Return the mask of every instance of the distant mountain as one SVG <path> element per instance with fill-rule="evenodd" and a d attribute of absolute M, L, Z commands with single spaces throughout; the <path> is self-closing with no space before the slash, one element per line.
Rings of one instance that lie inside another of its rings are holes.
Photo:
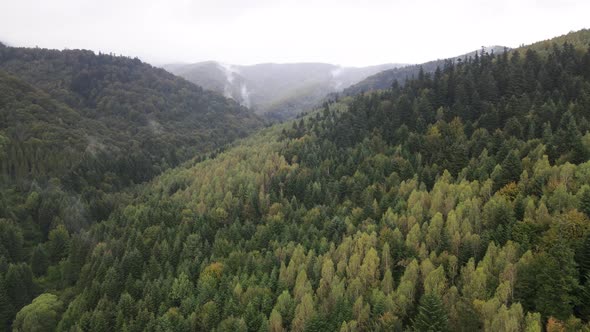
<path fill-rule="evenodd" d="M 84 50 L 70 50 L 64 51 L 0 46 L 0 157 L 5 154 L 8 158 L 0 158 L 0 180 L 15 181 L 22 179 L 46 179 L 52 177 L 78 182 L 71 187 L 81 187 L 90 183 L 98 185 L 106 181 L 114 188 L 144 181 L 166 169 L 203 152 L 209 152 L 235 139 L 246 135 L 263 124 L 260 118 L 232 100 L 197 86 L 164 70 L 131 58 L 99 54 Z"/>
<path fill-rule="evenodd" d="M 394 81 L 401 83 L 405 82 L 408 79 L 417 78 L 421 68 L 424 73 L 430 73 L 435 71 L 437 67 L 443 67 L 447 59 L 440 59 L 420 64 L 412 65 L 385 70 L 368 77 L 365 79 L 343 90 L 343 95 L 354 95 L 368 91 L 385 89 L 390 88 Z M 497 54 L 503 52 L 506 47 L 500 46 L 484 47 L 484 51 L 489 53 L 493 52 Z M 464 60 L 470 56 L 474 56 L 476 52 L 481 52 L 481 49 L 451 58 L 452 59 L 460 59 Z"/>
<path fill-rule="evenodd" d="M 207 89 L 221 93 L 245 106 L 252 108 L 257 114 L 265 114 L 272 118 L 283 119 L 292 117 L 302 111 L 316 106 L 328 93 L 337 92 L 383 70 L 400 67 L 400 64 L 388 64 L 366 67 L 345 67 L 322 63 L 306 63 L 278 64 L 270 63 L 247 66 L 231 65 L 210 61 L 186 65 L 176 64 L 164 65 L 165 69 Z"/>

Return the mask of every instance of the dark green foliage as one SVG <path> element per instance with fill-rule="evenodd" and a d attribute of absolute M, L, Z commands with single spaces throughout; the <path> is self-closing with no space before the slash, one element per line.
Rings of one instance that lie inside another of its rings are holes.
<path fill-rule="evenodd" d="M 19 262 L 23 257 L 23 237 L 22 232 L 16 224 L 10 220 L 4 219 L 0 219 L 0 256 L 6 257 L 9 262 Z"/>
<path fill-rule="evenodd" d="M 32 275 L 41 279 L 40 286 L 51 289 L 74 286 L 90 252 L 98 240 L 84 235 L 83 229 L 108 218 L 115 208 L 128 202 L 134 185 L 149 180 L 167 169 L 178 165 L 196 156 L 202 160 L 204 155 L 248 134 L 263 124 L 259 118 L 238 104 L 138 60 L 80 50 L 61 51 L 42 49 L 13 48 L 2 46 L 0 50 L 0 260 L 6 264 L 6 271 L 0 271 L 0 277 L 4 278 L 12 316 L 38 292 Z M 130 252 L 123 265 L 124 275 L 104 283 L 114 301 L 130 273 L 128 288 L 136 293 L 143 287 L 135 281 L 142 275 L 142 258 L 140 252 Z M 90 317 L 104 317 L 102 311 Z"/>
<path fill-rule="evenodd" d="M 420 302 L 417 315 L 413 318 L 413 330 L 419 332 L 444 332 L 449 330 L 447 314 L 441 301 L 435 294 L 424 294 L 420 300 Z"/>
<path fill-rule="evenodd" d="M 580 198 L 580 211 L 584 213 L 589 217 L 590 217 L 590 187 L 586 187 L 582 192 L 582 194 Z"/>
<path fill-rule="evenodd" d="M 578 290 L 578 273 L 576 269 L 572 251 L 562 246 L 555 248 L 555 256 L 544 252 L 540 253 L 533 261 L 521 267 L 518 272 L 519 277 L 515 287 L 515 298 L 521 302 L 526 310 L 530 310 L 534 309 L 538 311 L 546 317 L 552 316 L 563 320 L 567 319 L 572 312 L 574 305 L 577 304 Z"/>
<path fill-rule="evenodd" d="M 25 263 L 20 263 L 18 264 L 10 264 L 4 278 L 4 284 L 7 295 L 14 310 L 17 311 L 32 300 L 37 293 L 37 287 L 34 282 L 31 267 Z"/>
<path fill-rule="evenodd" d="M 445 66 L 446 62 L 452 59 L 440 60 L 431 61 L 418 65 L 414 65 L 385 70 L 369 77 L 358 83 L 344 90 L 343 95 L 357 95 L 369 91 L 387 89 L 392 86 L 399 86 L 400 83 L 405 83 L 406 80 L 418 79 L 422 79 L 427 75 L 434 75 L 435 79 L 440 78 L 440 68 Z M 493 87 L 486 82 L 482 81 L 480 86 L 480 90 L 493 95 Z M 476 52 L 472 52 L 467 54 L 457 56 L 455 59 L 466 60 L 473 57 Z M 504 48 L 499 46 L 494 46 L 491 51 L 501 53 Z M 437 97 L 441 100 L 446 96 L 441 95 Z M 440 82 L 440 86 L 446 88 L 440 80 L 436 80 Z"/>
<path fill-rule="evenodd" d="M 590 235 L 587 235 L 581 244 L 577 249 L 578 251 L 576 254 L 576 259 L 580 272 L 581 277 L 584 278 L 590 271 Z"/>
<path fill-rule="evenodd" d="M 506 157 L 501 164 L 502 169 L 499 176 L 495 181 L 496 188 L 501 188 L 511 182 L 517 182 L 522 172 L 522 165 L 520 159 L 515 151 L 510 151 Z"/>
<path fill-rule="evenodd" d="M 12 321 L 16 312 L 13 303 L 12 299 L 8 295 L 6 288 L 6 284 L 1 275 L 0 277 L 0 331 L 8 331 L 10 324 Z"/>
<path fill-rule="evenodd" d="M 50 260 L 49 254 L 43 245 L 40 244 L 34 248 L 31 258 L 31 265 L 32 271 L 35 276 L 41 276 L 45 274 L 49 265 L 49 258 Z"/>
<path fill-rule="evenodd" d="M 245 134 L 261 124 L 260 120 L 236 103 L 191 84 L 164 71 L 143 63 L 139 60 L 78 50 L 60 51 L 40 49 L 4 48 L 0 53 L 0 120 L 0 133 L 9 139 L 4 149 L 9 157 L 1 165 L 2 175 L 17 179 L 32 177 L 63 176 L 68 186 L 79 190 L 89 184 L 104 190 L 145 181 L 167 168 L 205 151 L 210 150 Z"/>
<path fill-rule="evenodd" d="M 579 64 L 587 55 L 562 44 L 543 55 L 533 52 L 495 55 L 484 52 L 462 61 L 449 61 L 432 76 L 426 72 L 390 89 L 326 104 L 323 108 L 292 122 L 265 129 L 233 146 L 162 173 L 150 182 L 118 192 L 120 173 L 75 173 L 86 182 L 85 174 L 101 174 L 96 186 L 89 181 L 78 191 L 66 175 L 0 189 L 1 227 L 11 234 L 22 234 L 22 240 L 4 245 L 0 257 L 0 317 L 8 322 L 39 293 L 56 290 L 65 309 L 57 330 L 126 331 L 191 330 L 281 331 L 368 330 L 538 330 L 543 322 L 586 325 L 587 313 L 590 222 L 586 213 L 590 162 L 578 158 L 588 144 L 588 120 L 582 104 L 590 86 Z M 90 109 L 102 88 L 93 84 L 102 71 L 83 70 L 70 83 L 77 97 L 71 103 Z M 142 146 L 137 146 L 138 160 L 146 156 Z M 96 61 L 117 61 L 97 56 Z"/>
<path fill-rule="evenodd" d="M 578 316 L 585 320 L 590 320 L 590 283 L 587 282 L 590 278 L 590 274 L 585 276 L 586 283 L 580 287 L 580 292 L 578 296 L 579 300 L 578 304 L 576 308 L 576 312 Z"/>

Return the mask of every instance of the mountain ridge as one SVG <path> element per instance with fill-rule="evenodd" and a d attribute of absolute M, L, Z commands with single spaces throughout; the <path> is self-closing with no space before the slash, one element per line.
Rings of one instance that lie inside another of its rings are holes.
<path fill-rule="evenodd" d="M 147 181 L 169 168 L 177 166 L 192 158 L 204 158 L 239 137 L 243 137 L 264 125 L 263 120 L 235 102 L 211 91 L 207 91 L 181 78 L 136 59 L 100 54 L 83 50 L 55 50 L 0 47 L 0 184 L 0 202 L 5 194 L 18 202 L 35 192 L 41 201 L 47 200 L 46 187 L 58 188 L 64 197 L 78 197 L 81 214 L 64 215 L 65 203 L 53 202 L 55 208 L 42 217 L 32 217 L 30 230 L 42 229 L 31 238 L 46 236 L 49 226 L 55 218 L 64 221 L 68 229 L 77 230 L 105 218 L 117 202 L 107 198 Z M 5 207 L 0 203 L 0 218 L 14 216 L 15 203 Z"/>
<path fill-rule="evenodd" d="M 398 68 L 389 69 L 375 74 L 345 89 L 341 94 L 349 96 L 368 91 L 386 89 L 390 87 L 396 79 L 401 85 L 407 79 L 416 78 L 422 68 L 424 73 L 433 73 L 437 67 L 443 67 L 446 61 L 460 59 L 464 60 L 482 51 L 499 53 L 499 52 L 510 48 L 495 45 L 487 47 L 460 55 L 449 58 L 433 60 L 420 64 L 410 65 Z"/>
<path fill-rule="evenodd" d="M 277 119 L 291 118 L 304 110 L 314 107 L 322 100 L 323 96 L 331 92 L 338 91 L 352 84 L 373 73 L 379 72 L 383 69 L 401 66 L 397 64 L 387 64 L 363 67 L 349 67 L 317 62 L 283 63 L 263 63 L 251 65 L 238 65 L 226 64 L 215 61 L 205 61 L 192 64 L 171 64 L 162 66 L 173 73 L 182 76 L 192 82 L 205 88 L 222 93 L 244 105 L 251 107 L 259 114 L 264 114 L 269 117 Z"/>

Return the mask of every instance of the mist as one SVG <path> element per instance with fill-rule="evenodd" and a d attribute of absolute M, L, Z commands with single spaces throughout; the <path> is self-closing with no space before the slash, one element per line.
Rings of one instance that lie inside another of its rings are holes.
<path fill-rule="evenodd" d="M 418 1 L 279 1 L 259 0 L 247 1 L 217 0 L 193 1 L 181 0 L 163 1 L 115 0 L 93 1 L 59 0 L 55 1 L 18 0 L 0 2 L 0 40 L 12 46 L 55 48 L 79 48 L 138 57 L 154 64 L 177 62 L 187 63 L 210 60 L 243 65 L 270 62 L 280 63 L 295 62 L 324 62 L 342 65 L 363 66 L 384 63 L 419 63 L 438 58 L 449 57 L 491 45 L 515 47 L 587 27 L 587 14 L 590 10 L 590 2 L 582 0 L 562 1 L 535 0 L 515 1 L 469 1 L 465 0 L 443 1 L 426 0 Z"/>

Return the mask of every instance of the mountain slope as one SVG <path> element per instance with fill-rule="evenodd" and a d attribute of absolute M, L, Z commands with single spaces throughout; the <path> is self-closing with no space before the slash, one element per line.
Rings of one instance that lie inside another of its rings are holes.
<path fill-rule="evenodd" d="M 219 92 L 237 101 L 243 105 L 251 107 L 259 114 L 263 114 L 278 119 L 292 118 L 300 112 L 316 106 L 326 94 L 338 91 L 382 70 L 399 66 L 395 64 L 390 64 L 359 68 L 337 66 L 328 64 L 318 63 L 276 64 L 271 63 L 248 66 L 242 66 L 222 64 L 215 62 L 203 62 L 189 65 L 168 65 L 163 67 L 169 71 L 185 78 L 190 81 L 207 89 Z"/>
<path fill-rule="evenodd" d="M 585 52 L 588 47 L 588 40 L 590 40 L 590 29 L 582 29 L 582 30 L 570 32 L 561 36 L 538 42 L 518 48 L 518 50 L 524 54 L 529 49 L 533 50 L 542 55 L 546 55 L 553 49 L 554 45 L 563 45 L 565 42 L 571 45 L 580 52 Z"/>
<path fill-rule="evenodd" d="M 406 79 L 417 78 L 421 69 L 425 73 L 434 73 L 436 68 L 445 66 L 446 61 L 452 59 L 445 59 L 441 60 L 436 60 L 421 64 L 386 70 L 371 76 L 343 90 L 342 95 L 355 95 L 363 92 L 390 88 L 394 81 L 398 81 L 398 83 L 403 83 Z M 588 46 L 588 40 L 590 37 L 590 30 L 586 29 L 579 30 L 557 37 L 517 48 L 518 51 L 524 54 L 529 49 L 535 50 L 539 55 L 544 56 L 552 49 L 554 45 L 561 45 L 565 43 L 572 45 L 581 52 L 584 52 Z M 481 50 L 484 52 L 500 54 L 507 48 L 499 46 L 494 46 Z M 475 55 L 475 51 L 455 57 L 451 60 L 459 59 L 464 60 Z"/>
<path fill-rule="evenodd" d="M 53 99 L 45 93 L 7 73 L 0 71 L 0 131 L 3 143 L 1 169 L 1 174 L 13 178 L 21 178 L 34 177 L 44 174 L 48 176 L 63 175 L 70 166 L 79 161 L 79 156 L 75 158 L 75 151 L 83 151 L 86 147 L 84 140 L 84 132 L 88 131 L 92 126 L 91 122 L 84 123 L 83 118 L 79 113 Z M 68 148 L 64 149 L 64 142 L 69 142 Z"/>
<path fill-rule="evenodd" d="M 56 279 L 66 283 L 76 279 L 76 286 L 59 294 L 63 313 L 56 330 L 205 331 L 283 331 L 425 330 L 435 325 L 436 330 L 469 331 L 537 331 L 554 328 L 580 331 L 589 328 L 590 216 L 590 50 L 577 54 L 566 44 L 543 58 L 531 50 L 526 57 L 516 53 L 497 55 L 486 54 L 457 64 L 450 62 L 437 75 L 408 80 L 403 86 L 342 99 L 295 121 L 262 130 L 211 159 L 167 171 L 144 187 L 132 204 L 117 210 L 108 220 L 66 240 L 73 249 L 63 250 L 61 263 L 49 263 Z M 13 263 L 5 275 L 4 292 L 11 301 L 16 277 L 22 268 Z M 33 304 L 19 313 L 15 325 L 41 311 Z M 43 277 L 22 282 L 22 292 L 28 294 Z M 41 246 L 55 249 L 57 235 Z"/>
<path fill-rule="evenodd" d="M 52 156 L 69 164 L 63 169 L 85 178 L 81 173 L 116 174 L 125 183 L 145 181 L 170 165 L 174 166 L 198 153 L 212 150 L 238 137 L 245 135 L 263 123 L 246 109 L 229 100 L 135 59 L 107 55 L 78 50 L 61 51 L 2 47 L 0 51 L 0 69 L 16 77 L 1 76 L 5 84 L 22 80 L 31 85 L 18 84 L 7 87 L 9 99 L 5 99 L 1 113 L 6 119 L 0 128 L 12 132 L 3 134 L 9 138 L 8 150 L 13 151 L 9 162 L 22 165 L 28 163 L 30 169 L 37 169 L 46 162 L 35 153 L 34 157 L 20 147 L 27 140 L 45 143 L 40 134 L 52 135 L 53 130 L 67 132 L 82 132 L 74 138 L 64 139 L 59 145 L 59 138 L 56 152 L 62 151 L 75 154 L 63 159 L 58 152 Z M 11 175 L 20 177 L 44 175 L 13 165 L 3 165 L 14 170 Z M 65 122 L 60 118 L 47 116 L 55 109 L 64 110 L 77 120 Z M 39 95 L 52 106 L 47 109 L 37 110 L 35 95 Z M 17 94 L 20 87 L 28 91 L 28 99 L 22 100 Z M 48 171 L 47 176 L 66 175 L 59 172 Z M 14 133 L 15 127 L 26 134 Z M 68 141 L 68 149 L 62 149 Z M 38 148 L 46 153 L 46 149 Z"/>
<path fill-rule="evenodd" d="M 390 88 L 394 81 L 398 81 L 400 84 L 404 82 L 408 79 L 418 78 L 421 69 L 425 73 L 432 73 L 439 67 L 443 67 L 448 60 L 445 59 L 441 60 L 436 60 L 417 65 L 413 65 L 390 69 L 379 72 L 345 89 L 342 93 L 344 95 L 354 95 L 365 92 Z M 485 48 L 481 51 L 489 52 L 493 52 L 497 54 L 504 51 L 505 48 L 500 46 L 494 46 L 492 47 Z M 464 60 L 475 55 L 475 53 L 480 51 L 471 52 L 451 58 L 455 60 L 459 59 Z"/>
<path fill-rule="evenodd" d="M 218 152 L 235 139 L 244 136 L 265 125 L 260 118 L 233 101 L 138 60 L 77 50 L 62 51 L 5 47 L 0 45 L 0 331 L 10 330 L 12 320 L 15 330 L 53 330 L 45 327 L 32 328 L 29 321 L 23 323 L 15 314 L 34 297 L 45 290 L 63 290 L 74 285 L 81 266 L 75 264 L 65 280 L 58 276 L 61 272 L 55 266 L 63 263 L 67 251 L 72 250 L 84 255 L 83 249 L 70 240 L 70 234 L 84 234 L 85 229 L 106 219 L 118 206 L 125 206 L 140 189 L 141 185 L 163 171 L 194 158 L 201 160 Z M 55 308 L 56 312 L 41 315 L 44 325 L 47 317 L 56 317 L 63 312 L 56 297 L 48 295 L 31 305 L 36 308 Z"/>

